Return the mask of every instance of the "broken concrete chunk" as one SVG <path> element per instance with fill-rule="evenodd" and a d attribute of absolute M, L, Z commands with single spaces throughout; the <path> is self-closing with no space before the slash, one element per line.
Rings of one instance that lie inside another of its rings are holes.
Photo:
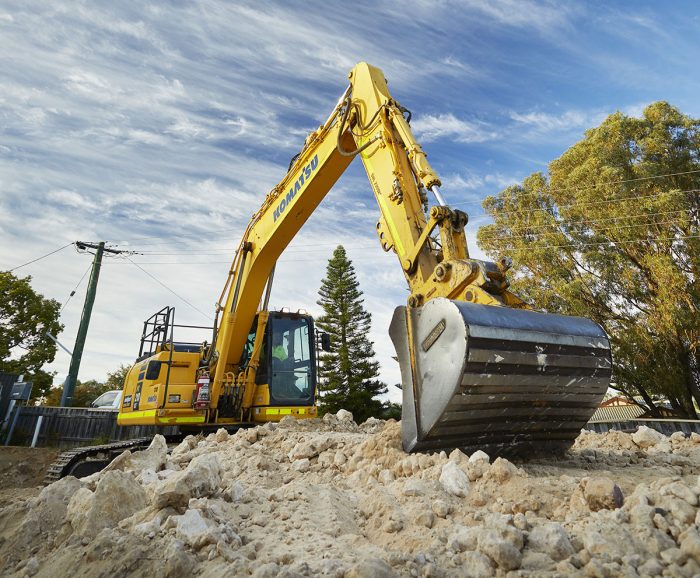
<path fill-rule="evenodd" d="M 575 553 L 573 546 L 565 529 L 558 523 L 552 522 L 534 527 L 530 532 L 528 536 L 528 548 L 536 552 L 541 552 L 547 555 L 554 560 L 558 561 L 567 558 Z"/>
<path fill-rule="evenodd" d="M 389 564 L 380 558 L 370 558 L 357 563 L 345 574 L 345 578 L 393 578 L 395 575 Z"/>
<path fill-rule="evenodd" d="M 203 517 L 200 511 L 195 509 L 190 509 L 180 516 L 175 516 L 176 524 L 175 530 L 177 538 L 188 544 L 194 549 L 199 549 L 208 544 L 214 544 L 223 537 L 217 525 L 212 521 Z"/>
<path fill-rule="evenodd" d="M 518 473 L 516 466 L 504 458 L 498 457 L 491 466 L 488 472 L 489 477 L 493 478 L 502 483 L 517 475 Z"/>
<path fill-rule="evenodd" d="M 480 450 L 475 451 L 469 458 L 469 463 L 485 462 L 489 463 L 490 459 L 489 455 L 484 452 Z"/>
<path fill-rule="evenodd" d="M 664 442 L 668 439 L 664 435 L 657 431 L 646 426 L 639 426 L 636 432 L 632 434 L 632 439 L 637 446 L 644 449 L 652 447 L 661 442 Z"/>
<path fill-rule="evenodd" d="M 493 563 L 489 557 L 480 552 L 471 551 L 463 554 L 461 567 L 464 569 L 464 576 L 468 576 L 474 578 L 493 578 L 495 571 Z"/>
<path fill-rule="evenodd" d="M 230 436 L 227 430 L 223 428 L 220 428 L 216 431 L 215 436 L 215 441 L 218 443 L 223 443 L 227 441 L 230 437 Z"/>
<path fill-rule="evenodd" d="M 485 554 L 495 562 L 499 568 L 507 571 L 516 569 L 520 567 L 522 560 L 522 555 L 518 548 L 512 543 L 505 539 L 495 530 L 487 529 L 482 529 L 478 535 L 478 550 Z"/>
<path fill-rule="evenodd" d="M 82 487 L 75 495 L 69 505 L 69 518 L 74 529 L 79 534 L 85 536 L 96 536 L 101 529 L 115 527 L 119 522 L 147 506 L 147 496 L 144 490 L 131 473 L 116 470 L 107 472 L 101 478 L 94 493 Z"/>
<path fill-rule="evenodd" d="M 187 507 L 190 498 L 208 496 L 217 490 L 221 483 L 221 466 L 217 454 L 205 454 L 196 457 L 192 460 L 185 470 L 172 474 L 159 485 L 154 488 L 154 505 L 159 509 L 169 506 L 181 509 Z"/>
<path fill-rule="evenodd" d="M 623 506 L 623 496 L 621 490 L 614 481 L 607 477 L 599 476 L 601 477 L 593 477 L 588 479 L 583 488 L 583 494 L 588 505 L 591 511 L 598 511 L 604 509 L 614 509 Z"/>
<path fill-rule="evenodd" d="M 466 497 L 469 492 L 470 484 L 468 477 L 455 462 L 450 461 L 442 467 L 441 474 L 439 480 L 446 492 L 459 497 Z"/>
<path fill-rule="evenodd" d="M 353 421 L 353 414 L 345 409 L 341 409 L 335 414 L 338 420 L 342 422 L 342 421 L 351 422 Z"/>
<path fill-rule="evenodd" d="M 438 499 L 433 502 L 432 506 L 432 510 L 435 514 L 437 516 L 441 518 L 445 518 L 450 514 L 451 509 L 448 503 L 443 500 Z"/>
<path fill-rule="evenodd" d="M 427 491 L 427 485 L 422 480 L 414 478 L 409 478 L 404 484 L 402 491 L 403 495 L 408 496 L 419 496 L 424 495 Z"/>
<path fill-rule="evenodd" d="M 305 458 L 296 460 L 292 463 L 292 469 L 301 473 L 309 471 L 310 467 L 310 462 L 308 458 Z"/>

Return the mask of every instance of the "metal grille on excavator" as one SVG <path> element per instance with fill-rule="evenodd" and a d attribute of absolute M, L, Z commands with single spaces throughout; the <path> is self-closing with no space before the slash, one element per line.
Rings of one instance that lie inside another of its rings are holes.
<path fill-rule="evenodd" d="M 600 403 L 610 381 L 611 363 L 609 343 L 606 335 L 598 325 L 586 319 L 437 299 L 411 311 L 413 357 L 416 364 L 412 372 L 405 308 L 397 308 L 390 332 L 401 364 L 404 399 L 402 422 L 404 450 L 409 451 L 425 451 L 458 448 L 470 452 L 481 449 L 492 455 L 518 455 L 565 450 L 571 445 Z"/>

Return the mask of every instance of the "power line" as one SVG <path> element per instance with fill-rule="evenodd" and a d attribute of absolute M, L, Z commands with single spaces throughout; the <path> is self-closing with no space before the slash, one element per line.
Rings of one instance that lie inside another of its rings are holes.
<path fill-rule="evenodd" d="M 67 299 L 59 311 L 59 316 L 63 311 L 68 303 L 75 294 L 78 288 L 92 267 L 92 263 L 90 263 L 78 283 L 69 295 Z"/>
<path fill-rule="evenodd" d="M 200 249 L 169 251 L 136 251 L 142 255 L 162 256 L 167 255 L 184 255 L 188 256 L 205 255 L 214 255 L 229 254 L 233 256 L 234 250 L 223 248 L 217 249 L 204 250 Z M 284 254 L 293 253 L 302 253 L 324 251 L 329 250 L 322 247 L 333 247 L 343 243 L 339 241 L 332 243 L 318 243 L 303 245 L 297 244 L 292 247 L 285 250 Z M 375 243 L 370 244 L 366 243 L 353 243 L 352 247 L 361 248 L 369 248 L 379 246 Z"/>
<path fill-rule="evenodd" d="M 518 224 L 514 227 L 508 227 L 515 229 L 524 229 L 530 231 L 534 231 L 551 228 L 553 232 L 557 232 L 559 226 L 566 225 L 567 227 L 578 226 L 589 226 L 606 222 L 625 220 L 643 217 L 648 217 L 684 213 L 691 209 L 682 209 L 682 210 L 652 213 L 645 213 L 634 215 L 615 217 L 605 219 L 573 221 L 569 223 L 558 220 L 554 222 L 530 226 L 526 224 Z M 626 228 L 641 226 L 649 226 L 673 223 L 677 221 L 651 221 L 644 223 L 638 223 L 627 225 L 622 225 L 611 227 L 603 227 L 599 230 L 606 230 Z M 525 238 L 531 236 L 531 233 L 521 235 L 492 235 L 483 237 L 483 240 L 490 240 L 506 236 L 509 238 Z"/>
<path fill-rule="evenodd" d="M 689 189 L 687 190 L 677 190 L 658 193 L 650 195 L 632 196 L 581 203 L 574 203 L 567 205 L 555 206 L 553 209 L 541 208 L 522 210 L 505 211 L 499 210 L 496 211 L 498 215 L 521 215 L 539 212 L 543 212 L 551 214 L 552 209 L 558 212 L 567 209 L 576 208 L 612 203 L 623 202 L 633 200 L 639 200 L 655 198 L 666 195 L 673 195 L 687 193 L 695 193 L 700 192 L 700 189 Z"/>
<path fill-rule="evenodd" d="M 127 256 L 126 259 L 139 269 L 144 273 L 150 277 L 163 287 L 181 300 L 186 304 L 196 311 L 210 320 L 212 320 L 212 318 L 183 297 L 181 296 L 153 275 L 143 268 L 137 263 Z"/>
<path fill-rule="evenodd" d="M 518 194 L 519 198 L 544 194 L 548 194 L 557 192 L 574 191 L 582 191 L 605 187 L 605 186 L 629 183 L 662 178 L 692 174 L 696 173 L 700 173 L 700 169 L 674 173 L 670 173 L 637 178 L 606 182 L 594 185 L 590 185 L 582 187 L 577 186 L 564 188 L 550 189 L 543 191 L 522 192 Z M 458 205 L 471 204 L 471 201 L 464 201 L 466 202 L 451 203 L 454 205 Z"/>
<path fill-rule="evenodd" d="M 8 273 L 36 262 L 56 253 L 74 244 L 75 243 L 71 242 L 61 247 L 42 256 L 8 270 Z"/>
<path fill-rule="evenodd" d="M 610 240 L 598 242 L 574 243 L 555 245 L 531 243 L 527 245 L 527 248 L 577 248 L 586 246 L 610 245 L 635 243 L 640 242 L 673 241 L 685 239 L 693 239 L 700 238 L 700 235 L 679 235 L 672 237 L 646 237 L 624 240 Z M 509 237 L 502 237 L 504 241 L 509 239 Z"/>

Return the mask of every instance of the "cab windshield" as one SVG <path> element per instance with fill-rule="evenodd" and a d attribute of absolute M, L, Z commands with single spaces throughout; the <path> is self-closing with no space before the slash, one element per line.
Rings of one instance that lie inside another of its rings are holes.
<path fill-rule="evenodd" d="M 314 392 L 314 371 L 309 320 L 303 317 L 296 318 L 271 316 L 271 373 L 269 381 L 270 393 L 270 404 L 275 405 L 312 405 Z"/>

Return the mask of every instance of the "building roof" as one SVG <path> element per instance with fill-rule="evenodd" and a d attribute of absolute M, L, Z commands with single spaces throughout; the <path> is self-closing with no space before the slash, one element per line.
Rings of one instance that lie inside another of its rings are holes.
<path fill-rule="evenodd" d="M 643 415 L 646 410 L 636 405 L 612 405 L 614 406 L 599 407 L 595 412 L 589 421 L 594 422 L 627 421 L 636 419 Z"/>

